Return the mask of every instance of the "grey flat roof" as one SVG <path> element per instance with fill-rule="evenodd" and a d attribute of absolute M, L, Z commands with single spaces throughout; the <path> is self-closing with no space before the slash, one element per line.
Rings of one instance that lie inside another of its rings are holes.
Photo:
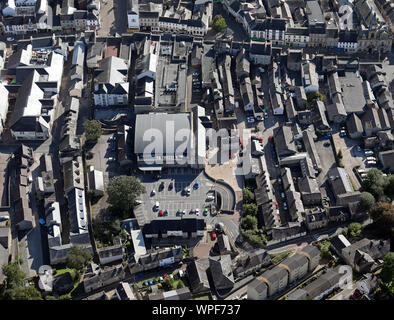
<path fill-rule="evenodd" d="M 345 77 L 339 77 L 339 81 L 340 81 L 343 94 L 343 100 L 345 109 L 347 113 L 355 112 L 359 112 L 363 111 L 366 101 L 362 84 L 362 78 L 357 76 L 357 74 L 353 72 L 345 72 Z"/>
<path fill-rule="evenodd" d="M 169 134 L 171 126 L 173 128 L 175 136 L 181 132 L 180 130 L 185 129 L 190 133 L 190 114 L 186 113 L 171 114 L 163 113 L 151 113 L 149 114 L 140 114 L 136 116 L 135 133 L 135 137 L 134 152 L 137 154 L 143 154 L 145 149 L 152 141 L 144 141 L 144 135 L 146 134 L 146 139 L 152 136 L 156 136 L 154 132 L 162 134 L 163 140 L 163 154 L 167 154 L 169 155 L 174 154 L 177 149 L 184 141 L 177 141 L 174 137 L 170 140 L 175 142 L 171 144 L 173 147 L 173 151 L 170 145 L 166 143 L 167 128 Z M 153 128 L 152 135 L 148 132 Z M 160 152 L 156 151 L 156 155 L 160 155 Z"/>

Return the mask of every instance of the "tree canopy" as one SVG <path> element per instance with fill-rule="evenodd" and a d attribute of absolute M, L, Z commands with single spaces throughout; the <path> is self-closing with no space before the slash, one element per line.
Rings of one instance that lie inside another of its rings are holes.
<path fill-rule="evenodd" d="M 139 179 L 133 176 L 127 176 L 124 175 L 115 177 L 110 180 L 107 188 L 108 196 L 108 203 L 113 206 L 114 210 L 119 210 L 123 218 L 127 218 L 130 217 L 133 207 L 135 201 L 138 196 L 146 192 L 145 187 L 140 183 Z"/>
<path fill-rule="evenodd" d="M 85 132 L 86 140 L 90 142 L 96 142 L 98 139 L 102 134 L 102 127 L 100 122 L 96 120 L 86 120 L 83 125 L 85 130 Z"/>
<path fill-rule="evenodd" d="M 360 204 L 362 208 L 368 211 L 375 205 L 375 199 L 373 195 L 371 193 L 367 192 L 362 192 L 361 195 Z"/>
<path fill-rule="evenodd" d="M 215 16 L 212 21 L 211 25 L 214 30 L 219 32 L 227 28 L 227 25 L 224 18 L 220 15 L 215 15 Z"/>
<path fill-rule="evenodd" d="M 2 266 L 3 275 L 5 276 L 5 285 L 4 290 L 2 293 L 3 299 L 10 300 L 42 300 L 41 293 L 34 286 L 30 285 L 26 287 L 25 285 L 26 275 L 21 269 L 17 260 L 13 262 L 9 263 Z"/>
<path fill-rule="evenodd" d="M 352 238 L 357 237 L 361 234 L 362 230 L 362 225 L 359 223 L 354 222 L 356 223 L 350 223 L 348 230 L 348 235 Z"/>
<path fill-rule="evenodd" d="M 385 233 L 391 233 L 394 227 L 394 206 L 389 203 L 379 202 L 369 211 L 373 220 L 376 225 L 380 230 L 381 231 Z"/>
<path fill-rule="evenodd" d="M 7 290 L 8 289 L 13 289 L 22 286 L 26 277 L 25 273 L 22 271 L 17 261 L 2 265 L 2 270 L 3 274 L 5 277 L 6 281 L 5 281 Z"/>
<path fill-rule="evenodd" d="M 366 191 L 370 192 L 375 198 L 379 202 L 380 198 L 384 196 L 384 193 L 386 188 L 388 184 L 388 182 L 387 178 L 383 176 L 383 174 L 380 170 L 376 169 L 372 169 L 368 171 L 367 175 L 363 181 L 363 185 Z"/>
<path fill-rule="evenodd" d="M 247 215 L 256 216 L 258 212 L 258 208 L 256 204 L 252 203 L 248 204 L 244 204 L 242 209 L 243 215 L 244 216 L 249 216 Z"/>
<path fill-rule="evenodd" d="M 251 230 L 257 229 L 258 222 L 256 217 L 251 215 L 248 215 L 242 219 L 242 224 L 244 228 L 244 229 Z"/>
<path fill-rule="evenodd" d="M 380 274 L 380 276 L 383 282 L 388 283 L 394 281 L 394 252 L 388 252 L 384 258 L 384 262 L 382 270 Z"/>
<path fill-rule="evenodd" d="M 386 195 L 394 195 L 394 176 L 393 174 L 389 174 L 391 175 L 388 175 L 387 180 L 387 184 L 386 189 L 385 191 Z"/>
<path fill-rule="evenodd" d="M 92 254 L 85 248 L 81 246 L 72 246 L 70 249 L 69 253 L 67 255 L 66 261 L 66 265 L 71 268 L 75 269 L 81 272 L 92 259 Z"/>
<path fill-rule="evenodd" d="M 254 196 L 253 192 L 250 191 L 249 188 L 245 188 L 244 190 L 243 188 L 243 201 L 245 204 L 252 203 L 254 200 Z"/>

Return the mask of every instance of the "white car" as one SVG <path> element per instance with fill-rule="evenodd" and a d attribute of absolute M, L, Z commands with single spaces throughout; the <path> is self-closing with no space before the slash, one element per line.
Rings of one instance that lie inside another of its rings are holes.
<path fill-rule="evenodd" d="M 369 161 L 376 161 L 376 158 L 374 157 L 367 157 L 366 160 Z"/>
<path fill-rule="evenodd" d="M 282 179 L 280 178 L 278 178 L 278 183 L 282 184 L 280 183 L 282 183 Z"/>
<path fill-rule="evenodd" d="M 374 155 L 374 152 L 370 150 L 365 150 L 364 152 L 365 156 L 370 156 Z"/>
<path fill-rule="evenodd" d="M 375 161 L 367 161 L 367 164 L 371 166 L 374 165 L 376 165 L 377 162 Z"/>
<path fill-rule="evenodd" d="M 14 38 L 12 37 L 7 37 L 6 40 L 9 41 L 14 41 Z"/>
<path fill-rule="evenodd" d="M 195 209 L 195 212 L 198 217 L 199 215 L 199 209 L 197 209 L 199 208 Z"/>
<path fill-rule="evenodd" d="M 255 118 L 249 117 L 247 119 L 248 124 L 249 123 L 254 123 L 255 120 L 253 119 Z"/>
<path fill-rule="evenodd" d="M 215 199 L 214 195 L 208 195 L 207 198 L 207 200 L 214 200 Z"/>
<path fill-rule="evenodd" d="M 157 200 L 155 203 L 155 208 L 158 209 L 159 207 L 159 203 Z"/>

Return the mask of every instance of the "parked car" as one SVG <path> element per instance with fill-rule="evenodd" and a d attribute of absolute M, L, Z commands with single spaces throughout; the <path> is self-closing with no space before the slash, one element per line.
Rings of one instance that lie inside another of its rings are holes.
<path fill-rule="evenodd" d="M 199 209 L 197 209 L 199 208 L 195 209 L 195 212 L 198 217 L 199 215 Z"/>
<path fill-rule="evenodd" d="M 164 215 L 164 213 L 162 209 L 159 211 L 159 215 L 162 216 Z"/>
<path fill-rule="evenodd" d="M 208 201 L 214 200 L 215 199 L 214 195 L 208 195 L 207 198 Z"/>
<path fill-rule="evenodd" d="M 9 41 L 14 41 L 14 37 L 7 37 L 6 40 Z"/>
<path fill-rule="evenodd" d="M 366 160 L 369 161 L 376 161 L 376 158 L 374 157 L 367 157 Z"/>
<path fill-rule="evenodd" d="M 168 189 L 171 190 L 172 190 L 174 185 L 173 182 L 170 182 Z"/>
<path fill-rule="evenodd" d="M 285 193 L 283 191 L 281 194 L 282 199 L 283 198 L 285 198 Z"/>
<path fill-rule="evenodd" d="M 217 237 L 215 232 L 212 232 L 212 240 L 216 240 L 216 236 Z"/>
<path fill-rule="evenodd" d="M 278 209 L 278 203 L 276 201 L 275 204 L 276 209 Z"/>
<path fill-rule="evenodd" d="M 206 216 L 207 216 L 209 211 L 208 208 L 205 208 L 203 212 L 203 215 Z"/>
<path fill-rule="evenodd" d="M 287 204 L 285 201 L 283 204 L 284 208 L 284 210 L 287 210 L 288 209 Z"/>
<path fill-rule="evenodd" d="M 155 208 L 158 209 L 159 207 L 159 203 L 157 200 L 155 203 Z"/>

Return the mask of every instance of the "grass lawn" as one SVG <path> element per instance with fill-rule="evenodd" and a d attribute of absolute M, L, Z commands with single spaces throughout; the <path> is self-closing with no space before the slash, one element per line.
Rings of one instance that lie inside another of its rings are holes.
<path fill-rule="evenodd" d="M 69 272 L 70 272 L 72 275 L 75 270 L 70 268 L 64 268 L 62 269 L 56 269 L 56 274 L 53 276 L 55 277 L 62 274 Z"/>
<path fill-rule="evenodd" d="M 208 295 L 198 296 L 194 297 L 194 300 L 211 300 L 211 299 L 210 295 L 206 294 Z"/>

